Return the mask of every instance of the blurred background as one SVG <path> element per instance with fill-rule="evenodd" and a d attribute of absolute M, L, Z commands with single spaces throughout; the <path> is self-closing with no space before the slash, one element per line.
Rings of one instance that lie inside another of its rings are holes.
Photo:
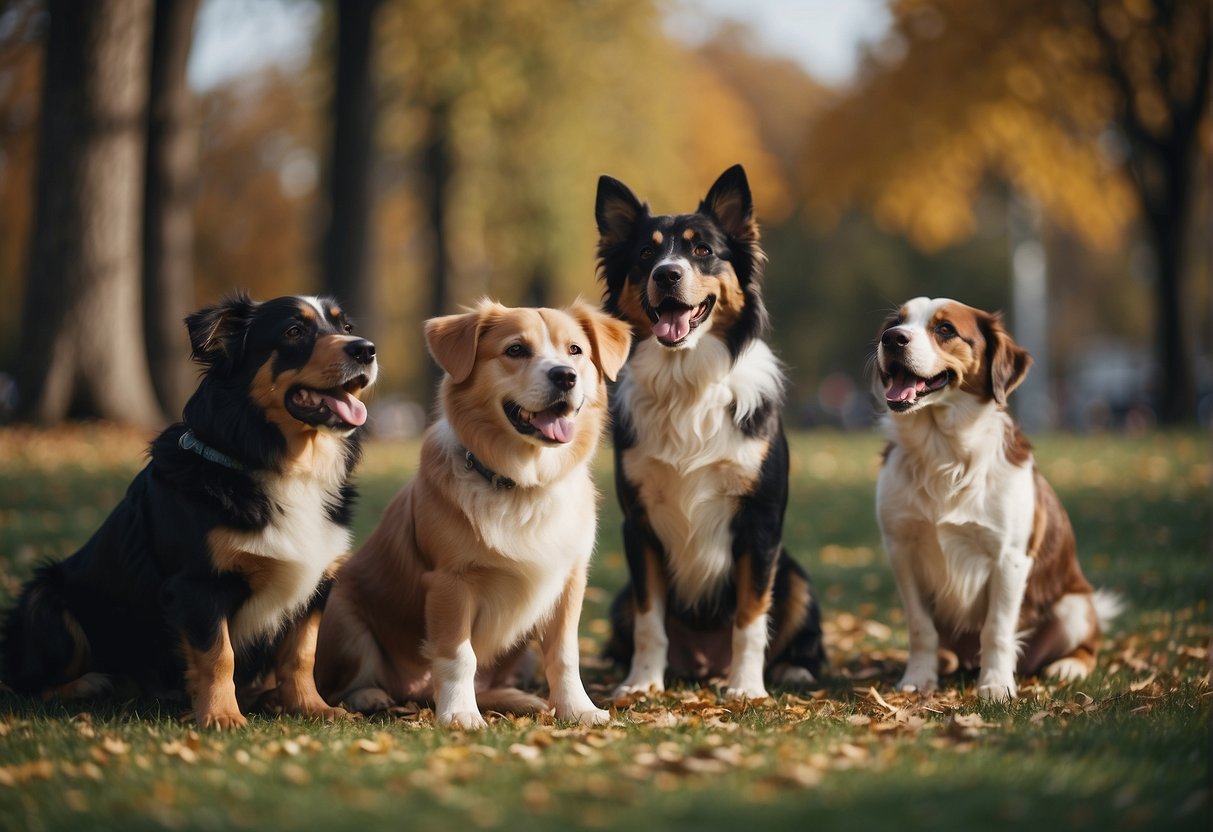
<path fill-rule="evenodd" d="M 765 281 L 775 346 L 791 372 L 788 424 L 862 429 L 873 423 L 868 358 L 884 314 L 914 295 L 946 296 L 1005 313 L 1012 332 L 1037 360 L 1015 406 L 1029 430 L 1136 430 L 1213 421 L 1213 303 L 1210 165 L 1210 9 L 1208 0 L 745 0 L 0 0 L 0 291 L 0 421 L 50 424 L 90 417 L 151 427 L 176 418 L 194 382 L 182 317 L 238 288 L 261 297 L 332 291 L 379 348 L 383 372 L 371 405 L 372 429 L 387 437 L 421 429 L 435 380 L 421 334 L 421 322 L 489 294 L 509 304 L 561 305 L 579 295 L 596 301 L 594 203 L 598 175 L 619 177 L 660 213 L 690 212 L 720 171 L 739 161 L 747 168 L 770 261 Z"/>

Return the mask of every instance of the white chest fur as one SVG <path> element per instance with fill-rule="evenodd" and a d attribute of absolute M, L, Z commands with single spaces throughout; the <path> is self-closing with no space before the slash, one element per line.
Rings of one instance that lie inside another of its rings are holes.
<path fill-rule="evenodd" d="M 768 449 L 766 440 L 747 437 L 738 425 L 766 402 L 781 398 L 783 383 L 781 367 L 763 342 L 753 343 L 734 361 L 722 341 L 706 337 L 692 350 L 669 351 L 650 339 L 637 346 L 616 391 L 635 438 L 635 444 L 623 454 L 623 474 L 640 493 L 650 524 L 665 548 L 674 591 L 688 603 L 711 596 L 732 569 L 732 521 L 739 497 L 751 491 Z"/>
<path fill-rule="evenodd" d="M 326 569 L 349 549 L 351 537 L 350 531 L 329 518 L 329 506 L 338 502 L 340 482 L 336 477 L 315 478 L 267 476 L 263 483 L 272 507 L 272 521 L 263 529 L 253 532 L 231 534 L 228 539 L 242 552 L 269 561 L 266 568 L 271 578 L 255 586 L 254 593 L 235 614 L 230 626 L 233 643 L 240 645 L 273 633 L 312 597 Z"/>
<path fill-rule="evenodd" d="M 993 571 L 1002 559 L 1021 559 L 1026 562 L 1036 497 L 1032 461 L 1017 465 L 1007 460 L 1003 449 L 1006 421 L 1002 414 L 991 414 L 974 422 L 970 429 L 948 435 L 906 429 L 890 430 L 896 444 L 879 476 L 877 492 L 880 519 L 890 557 L 909 558 L 912 573 L 936 620 L 959 630 L 978 630 L 987 612 L 987 588 Z"/>

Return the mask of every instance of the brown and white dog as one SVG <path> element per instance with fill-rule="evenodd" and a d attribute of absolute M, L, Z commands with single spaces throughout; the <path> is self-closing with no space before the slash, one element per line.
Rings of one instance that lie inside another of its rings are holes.
<path fill-rule="evenodd" d="M 396 495 L 365 545 L 342 566 L 322 622 L 317 650 L 317 683 L 330 700 L 366 712 L 384 709 L 399 700 L 433 699 L 437 723 L 477 729 L 486 725 L 480 710 L 521 711 L 547 707 L 545 701 L 504 685 L 528 636 L 540 637 L 551 704 L 558 719 L 593 724 L 606 722 L 610 714 L 591 703 L 580 678 L 577 629 L 596 530 L 596 494 L 589 468 L 607 420 L 606 379 L 614 379 L 629 353 L 630 331 L 626 325 L 579 301 L 566 310 L 510 308 L 485 300 L 470 312 L 431 319 L 424 327 L 429 349 L 444 372 L 438 417 L 423 440 L 417 476 Z"/>
<path fill-rule="evenodd" d="M 883 323 L 876 348 L 876 366 L 887 411 L 885 425 L 890 439 L 877 484 L 877 511 L 884 543 L 904 606 L 909 632 L 909 659 L 898 689 L 926 693 L 938 685 L 938 649 L 952 651 L 962 667 L 981 667 L 976 685 L 981 698 L 1003 700 L 1016 696 L 1016 674 L 1044 674 L 1065 681 L 1083 678 L 1093 669 L 1103 622 L 1117 613 L 1120 600 L 1113 594 L 1093 591 L 1079 567 L 1071 524 L 1056 494 L 1035 467 L 1030 445 L 1006 410 L 1007 396 L 1022 382 L 1031 364 L 1031 356 L 1006 333 L 999 316 L 951 300 L 919 297 L 907 302 Z"/>

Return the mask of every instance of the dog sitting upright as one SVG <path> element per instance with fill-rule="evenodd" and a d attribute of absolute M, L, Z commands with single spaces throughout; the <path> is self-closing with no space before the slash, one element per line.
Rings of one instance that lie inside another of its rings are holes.
<path fill-rule="evenodd" d="M 593 724 L 606 722 L 610 714 L 591 703 L 580 678 L 577 630 L 596 531 L 597 497 L 589 469 L 607 419 L 606 379 L 614 379 L 630 347 L 628 327 L 580 301 L 565 310 L 508 308 L 486 300 L 470 312 L 431 319 L 424 329 L 430 352 L 445 372 L 436 420 L 424 437 L 416 477 L 396 495 L 365 544 L 341 568 L 321 626 L 317 654 L 317 678 L 323 694 L 363 712 L 382 710 L 401 700 L 433 700 L 437 724 L 473 729 L 486 725 L 480 710 L 527 712 L 546 708 L 544 701 L 510 686 L 513 668 L 529 636 L 540 637 L 551 704 L 558 719 Z"/>
<path fill-rule="evenodd" d="M 112 690 L 160 695 L 187 690 L 199 727 L 234 728 L 247 723 L 239 702 L 272 688 L 284 712 L 332 718 L 343 712 L 324 703 L 313 681 L 314 643 L 333 562 L 348 551 L 353 490 L 348 477 L 359 458 L 359 430 L 368 413 L 356 395 L 376 379 L 375 345 L 355 335 L 342 309 L 330 298 L 285 297 L 257 304 L 241 293 L 186 318 L 194 357 L 204 368 L 200 384 L 184 408 L 184 421 L 169 427 L 152 442 L 149 461 L 101 527 L 79 551 L 63 561 L 41 566 L 3 624 L 3 680 L 16 691 L 65 698 L 91 697 Z"/>
<path fill-rule="evenodd" d="M 877 483 L 877 510 L 884 544 L 904 606 L 909 632 L 909 659 L 898 689 L 927 693 L 938 685 L 938 647 L 951 651 L 962 667 L 980 667 L 976 690 L 982 698 L 1004 700 L 1017 695 L 1015 674 L 1043 673 L 1064 681 L 1085 677 L 1094 666 L 1102 622 L 1117 613 L 1118 596 L 1093 590 L 1080 570 L 1072 528 L 1058 497 L 1036 468 L 1029 444 L 1006 410 L 1007 398 L 1024 379 L 1032 360 L 1004 329 L 999 316 L 951 300 L 920 297 L 907 302 L 882 325 L 875 353 L 889 442 Z"/>
<path fill-rule="evenodd" d="M 724 676 L 729 697 L 766 698 L 765 676 L 778 685 L 811 685 L 825 661 L 818 606 L 807 574 L 787 553 L 780 541 L 788 491 L 789 451 L 781 420 L 785 383 L 782 366 L 762 339 L 768 323 L 760 286 L 765 262 L 745 171 L 737 165 L 720 175 L 694 214 L 653 216 L 624 184 L 606 175 L 599 180 L 596 207 L 600 275 L 605 283 L 605 307 L 631 325 L 636 344 L 613 395 L 616 488 L 624 515 L 623 538 L 630 580 L 614 601 L 609 656 L 630 669 L 615 695 L 664 689 L 667 668 L 675 677 L 697 679 Z"/>

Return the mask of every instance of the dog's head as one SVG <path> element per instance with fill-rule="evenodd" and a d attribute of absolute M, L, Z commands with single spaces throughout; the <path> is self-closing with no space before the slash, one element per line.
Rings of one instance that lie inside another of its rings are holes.
<path fill-rule="evenodd" d="M 976 309 L 953 300 L 918 297 L 905 303 L 883 323 L 877 339 L 875 363 L 884 400 L 889 410 L 896 414 L 909 413 L 929 406 L 955 404 L 958 396 L 973 397 L 980 401 L 1005 406 L 1009 394 L 1023 381 L 1031 364 L 1029 353 L 1017 345 L 1003 327 L 1000 314 Z"/>
<path fill-rule="evenodd" d="M 518 457 L 553 449 L 566 449 L 580 459 L 595 449 L 605 420 L 606 380 L 613 380 L 627 358 L 631 336 L 626 325 L 579 301 L 564 310 L 544 308 L 510 308 L 486 299 L 469 312 L 430 319 L 424 327 L 430 353 L 446 373 L 441 394 L 443 412 L 462 442 L 487 465 L 511 477 Z"/>
<path fill-rule="evenodd" d="M 193 357 L 203 368 L 203 382 L 186 407 L 186 421 L 191 427 L 221 433 L 236 457 L 252 462 L 264 459 L 267 445 L 284 451 L 302 438 L 318 432 L 347 435 L 366 422 L 367 409 L 357 396 L 376 380 L 378 371 L 374 343 L 352 334 L 353 328 L 340 306 L 330 297 L 287 296 L 259 303 L 241 292 L 186 317 Z M 262 433 L 275 427 L 285 445 Z"/>
<path fill-rule="evenodd" d="M 753 214 L 752 198 L 744 170 L 739 164 L 725 171 L 715 182 L 695 213 L 679 215 L 652 215 L 625 184 L 606 175 L 599 179 L 595 213 L 600 236 L 598 247 L 600 276 L 605 282 L 605 308 L 631 324 L 638 338 L 654 337 L 659 344 L 670 349 L 691 348 L 708 332 L 724 339 L 735 357 L 747 342 L 762 335 L 768 319 L 761 295 L 761 278 L 766 259 L 759 243 L 759 230 Z"/>

